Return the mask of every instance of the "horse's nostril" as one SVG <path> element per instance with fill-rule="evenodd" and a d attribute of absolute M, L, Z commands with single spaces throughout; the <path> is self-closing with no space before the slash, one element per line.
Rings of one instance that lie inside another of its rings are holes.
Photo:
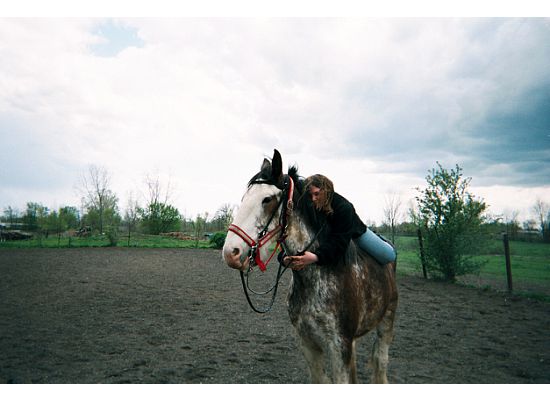
<path fill-rule="evenodd" d="M 234 248 L 232 253 L 234 257 L 235 256 L 238 256 L 240 252 L 241 251 L 237 248 Z"/>

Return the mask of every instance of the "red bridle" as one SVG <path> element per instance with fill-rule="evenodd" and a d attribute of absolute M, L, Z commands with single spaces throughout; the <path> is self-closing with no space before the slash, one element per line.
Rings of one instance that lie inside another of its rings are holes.
<path fill-rule="evenodd" d="M 279 207 L 275 209 L 267 224 L 259 234 L 257 240 L 255 240 L 241 228 L 234 224 L 229 225 L 228 231 L 233 232 L 243 240 L 250 248 L 249 258 L 251 267 L 254 262 L 262 272 L 266 270 L 267 266 L 275 254 L 286 238 L 287 219 L 293 208 L 293 200 L 294 184 L 293 180 L 289 175 L 288 182 L 283 191 L 283 199 L 286 191 L 287 197 L 286 206 L 282 212 L 278 225 L 272 230 L 268 232 L 266 231 Z M 261 258 L 261 248 L 267 244 L 277 233 L 280 233 L 275 248 L 265 263 Z M 284 207 L 283 201 L 280 202 Z"/>

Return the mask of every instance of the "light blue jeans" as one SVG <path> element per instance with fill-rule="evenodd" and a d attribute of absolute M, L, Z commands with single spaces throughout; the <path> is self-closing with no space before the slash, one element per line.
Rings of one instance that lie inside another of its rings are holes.
<path fill-rule="evenodd" d="M 389 243 L 376 234 L 367 228 L 366 232 L 358 238 L 356 240 L 359 247 L 368 253 L 377 260 L 380 264 L 384 265 L 390 262 L 395 262 L 397 255 L 395 248 Z"/>

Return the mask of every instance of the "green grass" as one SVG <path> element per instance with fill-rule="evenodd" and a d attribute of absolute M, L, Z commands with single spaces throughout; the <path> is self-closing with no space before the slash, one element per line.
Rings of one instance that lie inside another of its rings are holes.
<path fill-rule="evenodd" d="M 419 274 L 422 270 L 419 254 L 418 238 L 414 237 L 396 237 L 395 244 L 398 255 L 398 264 L 397 269 L 398 273 L 413 274 Z"/>
<path fill-rule="evenodd" d="M 510 245 L 513 282 L 529 287 L 533 286 L 533 290 L 525 291 L 514 289 L 516 294 L 537 298 L 541 296 L 546 299 L 550 299 L 550 245 L 541 243 L 513 242 Z M 50 248 L 107 247 L 111 244 L 106 236 L 94 236 L 86 238 L 59 238 L 55 235 L 47 238 L 20 241 L 0 242 L 0 248 Z M 475 280 L 485 282 L 490 281 L 506 282 L 506 270 L 503 244 L 501 240 L 493 240 L 487 246 L 486 250 L 478 258 L 485 262 L 478 274 L 470 276 Z M 402 274 L 422 276 L 422 269 L 419 257 L 418 239 L 414 237 L 397 237 L 395 242 L 398 253 L 398 274 Z M 210 248 L 214 247 L 207 241 L 181 240 L 168 237 L 149 235 L 134 234 L 131 239 L 129 247 L 152 248 Z M 118 238 L 117 247 L 128 247 L 128 240 L 122 235 Z"/>
<path fill-rule="evenodd" d="M 541 243 L 517 242 L 513 241 L 510 244 L 510 255 L 512 271 L 512 281 L 523 286 L 532 286 L 534 291 L 515 291 L 516 294 L 550 301 L 550 245 Z M 507 283 L 506 270 L 506 263 L 504 253 L 504 246 L 502 240 L 491 240 L 483 253 L 475 258 L 485 262 L 478 274 L 473 275 L 478 281 L 491 281 Z M 398 273 L 421 275 L 422 271 L 419 256 L 418 238 L 414 237 L 396 237 L 396 244 L 398 255 Z M 541 290 L 545 293 L 536 293 Z"/>
<path fill-rule="evenodd" d="M 90 247 L 111 247 L 109 239 L 104 235 L 96 235 L 89 237 L 81 237 L 83 238 L 74 237 L 70 238 L 64 237 L 59 238 L 51 235 L 47 238 L 39 238 L 28 240 L 0 242 L 0 248 L 67 248 Z M 129 243 L 127 237 L 122 236 L 118 238 L 116 247 L 164 248 L 212 248 L 211 244 L 206 240 L 199 240 L 198 243 L 194 240 L 181 240 L 163 236 L 151 235 L 133 234 Z"/>

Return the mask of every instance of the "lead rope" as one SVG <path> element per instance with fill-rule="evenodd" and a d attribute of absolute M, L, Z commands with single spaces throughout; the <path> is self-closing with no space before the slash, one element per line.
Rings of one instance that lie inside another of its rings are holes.
<path fill-rule="evenodd" d="M 248 293 L 249 290 L 248 285 L 248 276 L 247 278 L 247 282 L 245 283 L 244 275 L 243 271 L 240 271 L 241 280 L 244 292 L 247 300 L 251 308 L 257 313 L 263 314 L 269 312 L 272 308 L 274 304 L 276 297 L 277 292 L 281 277 L 288 268 L 289 267 L 285 267 L 280 261 L 275 283 L 273 287 L 263 294 L 266 294 L 273 290 L 272 298 L 267 308 L 263 309 L 259 309 L 254 306 L 252 302 Z M 281 273 L 281 271 L 284 267 L 284 269 Z"/>
<path fill-rule="evenodd" d="M 270 289 L 265 292 L 256 292 L 250 288 L 248 280 L 249 276 L 248 272 L 247 275 L 246 284 L 243 271 L 240 271 L 241 281 L 246 298 L 251 308 L 257 313 L 263 314 L 269 312 L 273 307 L 281 277 L 288 268 L 289 267 L 284 266 L 281 259 L 274 285 Z M 281 217 L 283 231 L 282 236 L 279 240 L 274 252 L 266 263 L 266 266 L 277 251 L 279 245 L 284 249 L 284 237 L 286 237 L 287 219 L 288 205 L 291 204 L 291 199 L 286 198 L 288 202 L 284 203 L 285 196 L 282 194 L 277 210 L 282 204 Z M 249 295 L 249 291 L 258 295 L 265 295 L 272 291 L 273 291 L 271 300 L 266 309 L 259 309 L 254 306 Z M 273 213 L 270 218 L 268 223 L 260 235 L 261 236 L 274 217 L 275 213 Z M 291 192 L 293 194 L 293 183 L 291 178 L 288 184 L 292 185 Z M 250 267 L 249 272 L 251 271 Z"/>
<path fill-rule="evenodd" d="M 283 275 L 291 266 L 284 266 L 283 262 L 281 257 L 281 261 L 279 262 L 279 266 L 275 283 L 270 289 L 264 292 L 256 292 L 249 287 L 248 280 L 248 273 L 247 275 L 246 284 L 244 277 L 244 272 L 240 270 L 241 281 L 246 298 L 249 304 L 253 311 L 261 314 L 269 312 L 272 308 L 274 304 L 276 297 L 277 292 L 280 281 Z M 273 291 L 272 297 L 270 302 L 266 309 L 259 309 L 254 306 L 252 302 L 248 293 L 249 291 L 255 294 L 259 295 L 263 295 L 267 294 L 272 291 Z M 326 224 L 326 221 L 317 232 L 314 237 L 306 247 L 300 252 L 298 254 L 308 251 L 310 247 L 314 244 Z M 280 242 L 283 253 L 288 254 L 284 241 Z"/>

